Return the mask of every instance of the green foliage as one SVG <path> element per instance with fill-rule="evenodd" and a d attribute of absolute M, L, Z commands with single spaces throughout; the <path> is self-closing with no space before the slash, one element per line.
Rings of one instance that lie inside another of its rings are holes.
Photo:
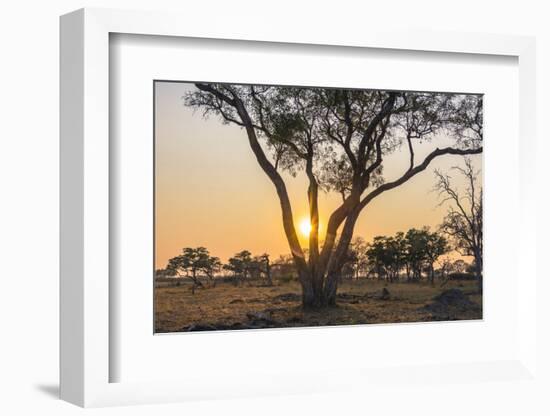
<path fill-rule="evenodd" d="M 269 254 L 265 253 L 257 256 L 252 256 L 251 252 L 247 250 L 243 250 L 232 257 L 228 259 L 228 263 L 223 265 L 223 269 L 232 273 L 235 281 L 249 278 L 256 279 L 265 276 L 269 285 L 271 285 L 271 266 L 269 258 Z"/>
<path fill-rule="evenodd" d="M 260 167 L 275 186 L 280 204 L 285 233 L 301 279 L 304 283 L 304 305 L 315 306 L 336 303 L 337 279 L 344 273 L 358 273 L 361 255 L 356 250 L 348 250 L 353 237 L 353 229 L 362 210 L 373 200 L 385 192 L 399 187 L 426 169 L 434 159 L 447 155 L 477 154 L 482 153 L 481 96 L 473 95 L 395 91 L 244 85 L 199 82 L 184 98 L 186 105 L 201 110 L 205 116 L 215 115 L 223 121 L 243 128 L 252 151 Z M 413 267 L 418 277 L 427 266 L 433 282 L 433 263 L 446 246 L 436 237 L 420 234 L 410 236 L 410 258 L 402 259 L 404 234 L 374 242 L 385 247 L 381 253 L 373 252 L 373 263 L 379 274 L 392 279 L 397 278 L 404 263 L 408 273 Z M 307 194 L 313 228 L 308 244 L 311 255 L 306 254 L 297 238 L 291 204 L 282 170 L 294 175 L 303 170 L 309 183 Z M 318 238 L 317 227 L 319 190 L 339 193 L 343 202 L 330 216 L 322 249 Z M 384 177 L 384 164 L 392 163 L 390 155 L 402 148 L 409 156 L 408 165 L 401 175 L 388 181 Z M 236 275 L 247 276 L 258 271 L 257 260 L 234 256 L 225 267 Z M 444 134 L 455 146 L 436 147 L 427 154 L 417 144 L 436 139 Z M 340 230 L 338 244 L 334 241 Z"/>
<path fill-rule="evenodd" d="M 246 250 L 244 250 L 232 256 L 234 257 L 229 258 L 228 263 L 223 266 L 223 268 L 232 272 L 236 275 L 242 275 L 245 279 L 253 267 L 253 261 L 251 253 Z"/>
<path fill-rule="evenodd" d="M 439 257 L 451 250 L 446 239 L 440 234 L 435 232 L 431 232 L 427 226 L 421 229 L 409 229 L 406 234 L 399 232 L 394 236 L 376 236 L 368 246 L 366 253 L 369 260 L 369 263 L 379 278 L 385 278 L 391 281 L 397 280 L 402 269 L 405 268 L 406 273 L 409 280 L 420 280 L 423 270 L 428 269 L 430 274 L 429 277 L 433 280 L 434 271 L 433 266 Z"/>
<path fill-rule="evenodd" d="M 368 245 L 368 248 L 366 253 L 379 277 L 386 276 L 391 281 L 396 280 L 403 265 L 406 260 L 407 252 L 403 233 L 397 233 L 394 237 L 380 236 L 375 237 L 372 243 Z"/>
<path fill-rule="evenodd" d="M 166 269 L 174 275 L 180 275 L 182 274 L 195 280 L 197 277 L 198 273 L 203 273 L 209 278 L 213 278 L 214 273 L 218 271 L 221 267 L 221 263 L 218 257 L 211 256 L 208 250 L 204 247 L 190 248 L 192 247 L 187 247 L 182 250 L 182 254 L 170 259 Z"/>
<path fill-rule="evenodd" d="M 295 87 L 224 84 L 195 84 L 205 88 L 188 94 L 184 97 L 185 105 L 202 110 L 205 116 L 216 115 L 224 122 L 244 127 L 246 122 L 238 110 L 237 101 L 242 102 L 256 134 L 263 139 L 266 148 L 270 151 L 273 165 L 294 175 L 310 166 L 321 189 L 342 194 L 344 198 L 349 195 L 355 178 L 355 186 L 360 188 L 377 187 L 384 183 L 383 164 L 385 157 L 402 147 L 431 140 L 442 132 L 453 136 L 459 148 L 464 148 L 481 145 L 482 131 L 479 126 L 481 120 L 481 96 L 437 93 L 406 92 Z M 364 180 L 359 184 L 358 179 L 362 174 Z"/>

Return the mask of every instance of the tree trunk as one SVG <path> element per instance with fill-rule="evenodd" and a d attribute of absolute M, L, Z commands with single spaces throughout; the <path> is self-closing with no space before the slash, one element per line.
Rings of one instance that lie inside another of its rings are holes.
<path fill-rule="evenodd" d="M 324 279 L 323 276 L 309 274 L 301 276 L 302 296 L 302 306 L 305 308 L 320 308 L 330 306 L 334 306 L 336 303 L 336 297 L 338 285 L 338 277 L 341 273 L 341 271 Z"/>
<path fill-rule="evenodd" d="M 323 290 L 322 301 L 322 306 L 331 306 L 336 304 L 336 294 L 339 280 L 342 275 L 346 257 L 353 234 L 354 227 L 360 211 L 357 207 L 346 219 L 339 241 L 331 256 L 327 266 L 326 279 Z"/>
<path fill-rule="evenodd" d="M 302 306 L 305 308 L 312 308 L 316 306 L 318 295 L 316 294 L 311 280 L 306 278 L 307 279 L 300 279 L 305 281 L 302 284 Z"/>
<path fill-rule="evenodd" d="M 324 289 L 323 297 L 324 305 L 327 306 L 332 306 L 336 305 L 336 297 L 338 285 L 338 276 L 329 275 Z M 338 273 L 335 270 L 334 274 Z M 341 274 L 341 269 L 340 272 Z"/>
<path fill-rule="evenodd" d="M 273 282 L 271 272 L 271 267 L 268 259 L 268 262 L 266 266 L 266 274 L 267 282 L 268 286 L 273 286 Z"/>
<path fill-rule="evenodd" d="M 321 307 L 326 306 L 326 302 L 325 302 L 322 284 L 318 284 L 319 280 L 321 282 L 323 281 L 322 276 L 315 276 L 311 274 L 302 277 L 302 306 L 305 308 L 317 308 Z"/>

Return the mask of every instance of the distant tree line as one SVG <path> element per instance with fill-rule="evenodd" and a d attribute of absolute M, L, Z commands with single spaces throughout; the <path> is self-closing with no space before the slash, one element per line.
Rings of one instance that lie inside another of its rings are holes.
<path fill-rule="evenodd" d="M 462 259 L 453 260 L 444 256 L 454 249 L 444 234 L 445 224 L 438 231 L 431 231 L 428 226 L 420 229 L 412 228 L 405 232 L 398 232 L 392 236 L 376 236 L 369 244 L 361 237 L 356 237 L 349 246 L 345 264 L 340 279 L 376 278 L 391 283 L 399 281 L 414 282 L 426 281 L 435 284 L 436 275 L 444 282 L 450 279 L 466 279 L 476 277 L 476 262 L 471 266 Z M 268 286 L 272 286 L 274 279 L 285 282 L 297 279 L 297 271 L 291 255 L 281 256 L 272 262 L 268 253 L 253 255 L 249 250 L 242 250 L 228 259 L 227 263 L 223 264 L 218 257 L 212 256 L 206 247 L 185 247 L 181 254 L 170 259 L 165 269 L 157 270 L 156 277 L 189 278 L 193 284 L 192 288 L 216 286 L 216 277 L 232 282 L 238 286 L 250 281 L 259 281 Z"/>
<path fill-rule="evenodd" d="M 370 244 L 360 237 L 356 237 L 348 244 L 338 279 L 377 278 L 391 283 L 397 281 L 418 282 L 424 280 L 434 285 L 436 274 L 442 280 L 475 278 L 482 292 L 483 242 L 482 188 L 480 184 L 480 172 L 476 171 L 470 159 L 466 157 L 464 167 L 455 166 L 451 169 L 459 172 L 466 184 L 462 192 L 453 186 L 450 176 L 439 171 L 435 171 L 436 180 L 435 189 L 439 192 L 441 204 L 447 203 L 447 213 L 436 231 L 431 231 L 429 227 L 412 228 L 405 232 L 398 232 L 392 236 L 375 236 Z M 248 250 L 239 251 L 224 264 L 204 247 L 187 247 L 182 249 L 181 254 L 170 259 L 165 269 L 157 270 L 156 277 L 190 278 L 193 290 L 198 287 L 215 286 L 217 276 L 228 279 L 237 285 L 252 281 L 262 280 L 266 285 L 271 286 L 274 278 L 282 282 L 299 279 L 299 273 L 294 256 L 286 254 L 271 262 L 269 253 L 254 255 Z M 471 266 L 461 259 L 453 261 L 447 256 L 452 250 L 465 257 L 473 257 Z M 307 248 L 301 248 L 305 260 L 315 254 Z"/>
<path fill-rule="evenodd" d="M 203 247 L 188 247 L 181 249 L 183 253 L 168 260 L 167 268 L 156 270 L 156 278 L 189 278 L 193 284 L 193 290 L 198 287 L 205 287 L 204 280 L 211 286 L 216 286 L 215 276 L 220 276 L 224 277 L 228 274 L 230 279 L 237 285 L 241 284 L 245 281 L 250 280 L 265 279 L 266 285 L 273 286 L 272 273 L 272 263 L 271 265 L 269 254 L 265 253 L 254 257 L 249 250 L 243 250 L 228 259 L 227 263 L 223 265 L 218 257 L 212 256 L 207 248 Z"/>
<path fill-rule="evenodd" d="M 379 279 L 385 279 L 391 282 L 398 281 L 403 270 L 407 281 L 420 281 L 422 277 L 422 272 L 426 270 L 428 281 L 433 284 L 435 273 L 434 265 L 441 256 L 450 251 L 450 247 L 446 239 L 440 233 L 432 232 L 426 227 L 421 229 L 410 229 L 405 233 L 399 232 L 392 236 L 378 236 L 374 238 L 372 243 L 368 244 L 366 254 L 367 259 L 370 270 L 375 272 Z"/>
<path fill-rule="evenodd" d="M 341 280 L 348 279 L 374 278 L 392 283 L 397 281 L 418 282 L 425 280 L 433 285 L 437 276 L 444 281 L 451 279 L 476 279 L 475 263 L 470 265 L 463 259 L 452 260 L 447 254 L 454 250 L 454 246 L 441 230 L 432 232 L 427 226 L 420 229 L 413 228 L 406 232 L 398 232 L 393 236 L 377 236 L 373 238 L 372 242 L 368 243 L 361 237 L 356 237 L 350 245 Z"/>
<path fill-rule="evenodd" d="M 233 281 L 237 284 L 242 284 L 245 280 L 265 277 L 268 287 L 273 285 L 271 270 L 271 265 L 269 257 L 269 254 L 265 253 L 257 256 L 252 256 L 251 252 L 247 250 L 236 253 L 233 257 L 230 257 L 227 264 L 223 265 L 223 269 L 229 271 L 232 275 Z"/>

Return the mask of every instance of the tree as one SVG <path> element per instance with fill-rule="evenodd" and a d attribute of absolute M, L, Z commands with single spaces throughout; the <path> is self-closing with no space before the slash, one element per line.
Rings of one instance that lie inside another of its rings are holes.
<path fill-rule="evenodd" d="M 228 259 L 228 263 L 223 266 L 223 268 L 232 272 L 235 280 L 235 284 L 241 283 L 249 277 L 255 267 L 255 263 L 252 257 L 251 251 L 246 250 L 237 253 L 232 257 Z"/>
<path fill-rule="evenodd" d="M 353 279 L 356 274 L 356 267 L 358 260 L 358 256 L 355 250 L 351 247 L 351 243 L 345 256 L 343 261 L 343 265 L 340 274 L 340 283 L 344 279 Z"/>
<path fill-rule="evenodd" d="M 457 273 L 465 273 L 467 269 L 468 266 L 466 262 L 462 259 L 456 259 L 452 264 L 451 271 Z"/>
<path fill-rule="evenodd" d="M 193 291 L 195 287 L 202 287 L 204 286 L 199 279 L 199 273 L 203 273 L 211 282 L 214 278 L 214 273 L 220 270 L 221 264 L 219 258 L 211 256 L 208 250 L 204 247 L 190 248 L 192 247 L 187 247 L 182 250 L 182 254 L 173 258 L 169 259 L 167 268 L 166 269 L 176 276 L 181 277 L 189 277 L 193 282 Z"/>
<path fill-rule="evenodd" d="M 449 279 L 449 273 L 451 273 L 453 269 L 453 263 L 449 257 L 445 257 L 439 262 L 440 266 L 439 271 L 442 282 L 441 286 L 445 285 L 448 281 Z"/>
<path fill-rule="evenodd" d="M 280 202 L 283 226 L 302 289 L 302 304 L 308 308 L 335 304 L 338 283 L 346 258 L 356 222 L 363 209 L 373 200 L 384 193 L 400 186 L 427 168 L 434 159 L 447 155 L 464 155 L 482 152 L 481 136 L 474 136 L 481 113 L 481 96 L 363 90 L 353 90 L 196 83 L 197 90 L 184 96 L 186 105 L 203 110 L 204 116 L 217 115 L 223 123 L 234 124 L 243 128 L 257 162 L 274 186 Z M 307 195 L 311 228 L 309 236 L 309 256 L 305 256 L 297 236 L 292 209 L 282 171 L 295 175 L 299 171 L 303 171 L 308 179 Z M 318 197 L 320 189 L 329 192 L 339 192 L 343 202 L 331 214 L 328 221 L 325 240 L 321 247 L 319 240 L 319 216 Z M 388 182 L 383 177 L 385 157 L 406 145 L 410 163 L 401 176 Z M 444 132 L 455 141 L 456 146 L 435 148 L 417 163 L 415 154 L 417 142 L 430 140 Z M 479 118 L 471 117 L 472 109 L 478 109 Z"/>
<path fill-rule="evenodd" d="M 463 196 L 452 184 L 450 176 L 436 170 L 435 173 L 437 180 L 436 188 L 439 192 L 442 199 L 441 203 L 450 202 L 447 214 L 440 227 L 441 231 L 450 237 L 454 244 L 455 249 L 463 256 L 473 256 L 476 276 L 479 292 L 482 293 L 483 247 L 483 205 L 482 187 L 479 183 L 480 172 L 475 170 L 471 159 L 465 158 L 465 167 L 456 166 L 452 169 L 456 171 L 466 180 L 466 188 Z"/>
<path fill-rule="evenodd" d="M 257 260 L 260 265 L 261 269 L 261 272 L 265 274 L 268 287 L 269 286 L 273 286 L 272 276 L 271 271 L 271 265 L 269 257 L 269 254 L 265 253 L 257 257 Z"/>
<path fill-rule="evenodd" d="M 236 255 L 237 258 L 241 257 L 243 267 L 243 271 L 251 278 L 257 279 L 262 277 L 262 275 L 265 276 L 266 280 L 268 286 L 272 286 L 271 265 L 269 257 L 269 254 L 265 253 L 251 257 L 249 260 L 248 252 L 243 252 Z"/>
<path fill-rule="evenodd" d="M 424 227 L 421 229 L 410 229 L 404 236 L 402 244 L 404 248 L 404 253 L 403 262 L 406 266 L 408 280 L 420 281 L 422 274 L 422 270 L 425 269 L 428 275 L 428 280 L 432 285 L 434 282 L 435 274 L 434 265 L 439 258 L 450 250 L 447 240 L 439 233 L 430 231 L 429 227 Z"/>
<path fill-rule="evenodd" d="M 296 268 L 294 262 L 292 255 L 288 254 L 286 255 L 280 255 L 279 258 L 274 261 L 271 266 L 272 273 L 275 278 L 281 280 L 281 279 L 290 281 L 294 279 L 297 274 Z"/>
<path fill-rule="evenodd" d="M 372 266 L 376 272 L 379 279 L 385 278 L 390 283 L 399 279 L 399 273 L 403 266 L 405 253 L 403 243 L 403 233 L 397 233 L 395 237 L 380 236 L 376 236 L 371 244 L 369 244 L 366 253 L 370 261 Z"/>
<path fill-rule="evenodd" d="M 216 283 L 215 282 L 214 275 L 221 270 L 222 264 L 219 258 L 218 257 L 214 257 L 208 256 L 204 261 L 204 265 L 202 269 L 208 278 L 210 282 Z"/>
<path fill-rule="evenodd" d="M 441 234 L 437 233 L 431 233 L 429 229 L 425 229 L 425 250 L 426 260 L 428 265 L 429 275 L 429 280 L 432 285 L 434 284 L 435 271 L 434 270 L 434 265 L 438 258 L 451 250 L 446 239 Z"/>
<path fill-rule="evenodd" d="M 426 236 L 424 230 L 412 229 L 408 230 L 405 236 L 406 264 L 408 281 L 419 281 L 422 276 L 422 270 L 424 266 L 426 257 L 425 250 L 425 246 Z"/>
<path fill-rule="evenodd" d="M 409 229 L 406 234 L 399 232 L 392 236 L 376 236 L 372 243 L 368 244 L 366 253 L 369 259 L 371 267 L 375 270 L 379 278 L 384 278 L 390 283 L 398 280 L 402 270 L 404 267 L 408 281 L 420 281 L 424 269 L 427 273 L 428 281 L 433 284 L 435 276 L 434 265 L 443 254 L 447 253 L 450 249 L 446 239 L 439 233 L 430 231 L 428 226 L 421 229 Z"/>
<path fill-rule="evenodd" d="M 386 261 L 386 252 L 385 241 L 386 237 L 382 236 L 377 236 L 373 238 L 373 242 L 369 244 L 366 253 L 369 259 L 369 263 L 379 279 L 385 278 L 386 273 L 385 267 Z"/>
<path fill-rule="evenodd" d="M 353 262 L 352 266 L 354 270 L 354 276 L 357 280 L 361 275 L 365 275 L 368 273 L 369 261 L 367 253 L 368 245 L 362 237 L 358 236 L 352 240 L 350 244 L 349 251 L 353 254 L 348 257 L 353 258 Z"/>
<path fill-rule="evenodd" d="M 389 263 L 388 267 L 389 271 L 389 279 L 391 283 L 399 279 L 399 274 L 406 262 L 406 243 L 403 232 L 397 232 L 394 236 L 387 239 L 387 246 Z"/>

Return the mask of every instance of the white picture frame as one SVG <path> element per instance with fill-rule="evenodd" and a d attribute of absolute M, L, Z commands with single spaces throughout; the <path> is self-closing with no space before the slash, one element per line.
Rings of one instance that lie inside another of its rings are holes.
<path fill-rule="evenodd" d="M 61 398 L 82 407 L 181 401 L 205 398 L 307 393 L 361 388 L 376 379 L 390 384 L 391 377 L 402 378 L 404 372 L 423 383 L 440 382 L 443 371 L 464 382 L 481 382 L 470 374 L 482 372 L 487 379 L 537 382 L 536 280 L 538 276 L 534 261 L 536 234 L 536 202 L 534 185 L 529 176 L 535 161 L 535 42 L 533 38 L 516 36 L 458 33 L 445 33 L 355 28 L 331 34 L 313 26 L 308 31 L 290 27 L 282 31 L 275 25 L 267 24 L 249 29 L 245 34 L 236 34 L 230 22 L 220 19 L 218 24 L 206 27 L 198 21 L 184 19 L 176 14 L 94 9 L 83 9 L 61 17 L 61 340 Z M 519 328 L 517 355 L 507 360 L 455 364 L 419 365 L 413 369 L 372 369 L 368 372 L 346 368 L 325 370 L 332 376 L 320 379 L 317 374 L 272 374 L 265 379 L 235 382 L 224 374 L 214 383 L 199 374 L 191 374 L 182 381 L 110 382 L 110 366 L 117 358 L 110 349 L 110 275 L 109 241 L 110 236 L 109 191 L 111 162 L 109 155 L 109 36 L 113 33 L 280 43 L 293 44 L 437 52 L 444 54 L 503 55 L 517 58 L 519 67 L 519 135 L 522 145 L 519 149 L 521 214 L 518 225 L 519 257 L 525 277 L 518 289 L 517 301 Z"/>

